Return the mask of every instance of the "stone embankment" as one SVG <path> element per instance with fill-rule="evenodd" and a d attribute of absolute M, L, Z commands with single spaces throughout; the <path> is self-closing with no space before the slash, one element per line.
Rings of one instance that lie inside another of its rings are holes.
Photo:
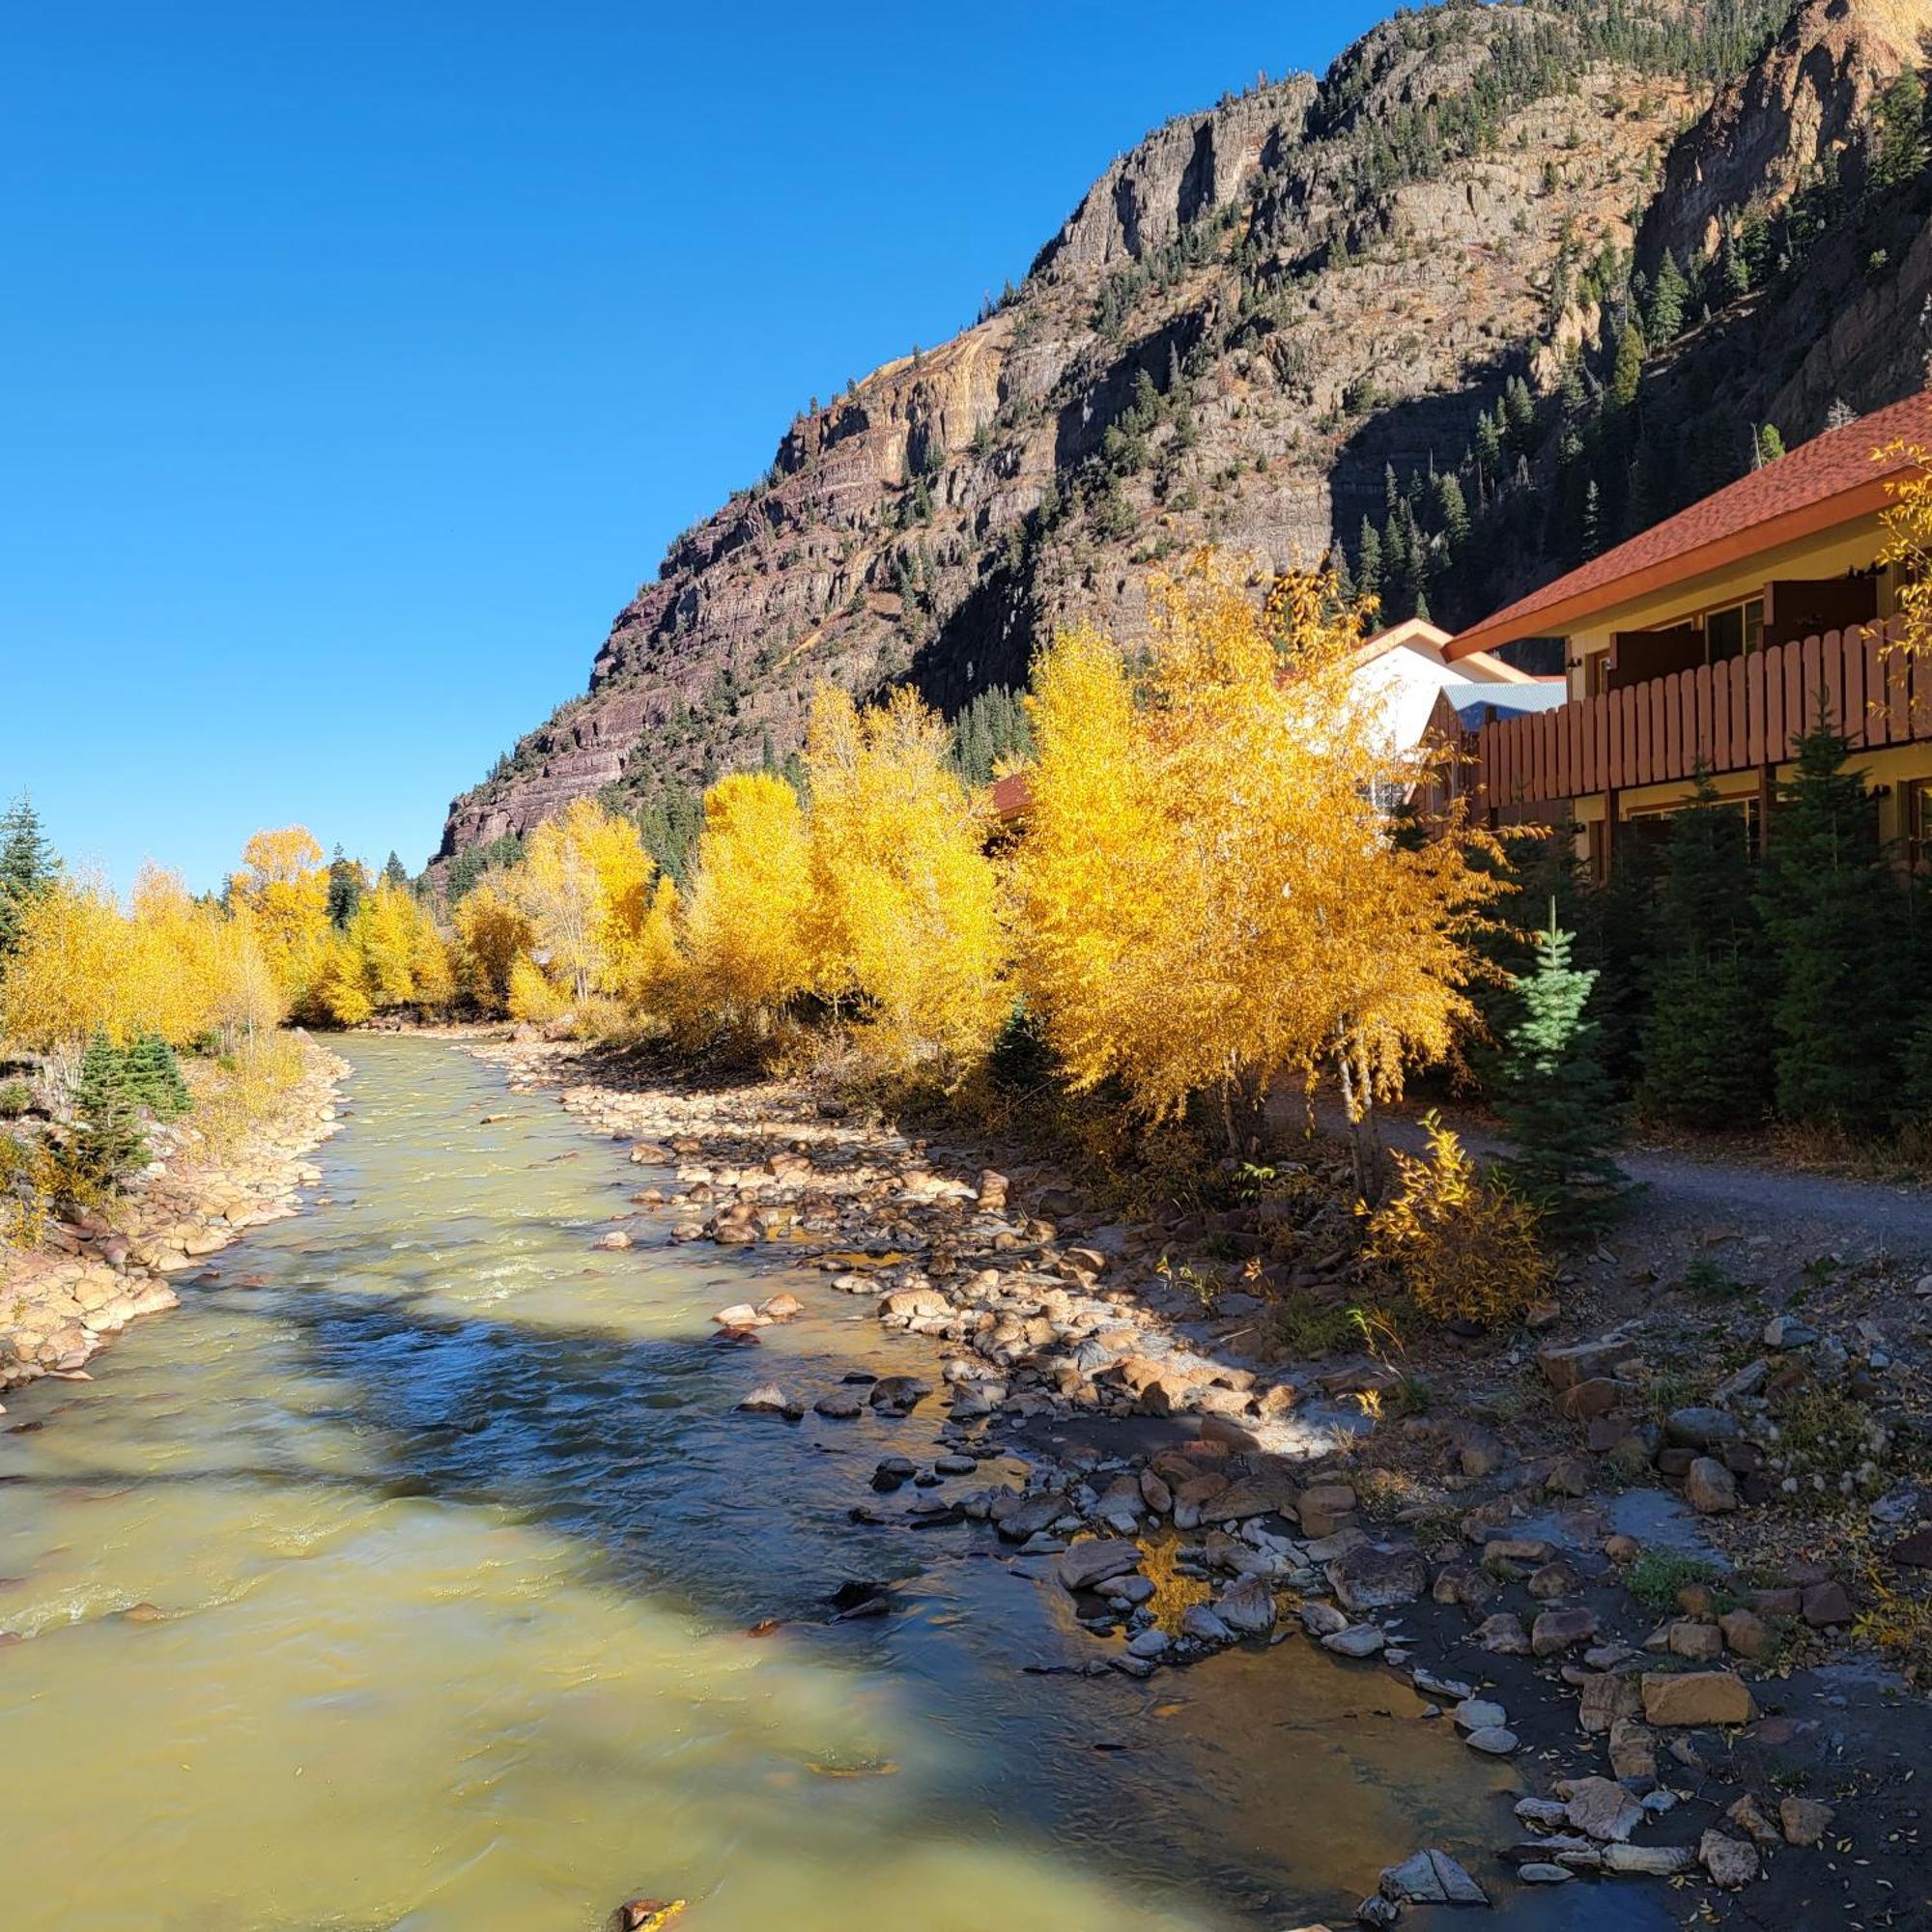
<path fill-rule="evenodd" d="M 1918 1297 L 1875 1326 L 1869 1282 L 1840 1304 L 1809 1275 L 1808 1323 L 1741 1300 L 1720 1313 L 1765 1330 L 1719 1341 L 1703 1303 L 1655 1296 L 1647 1313 L 1584 1340 L 1445 1342 L 1435 1361 L 1292 1364 L 1270 1341 L 1263 1300 L 1174 1252 L 1180 1226 L 1130 1227 L 1092 1213 L 1062 1174 L 987 1159 L 986 1149 L 919 1143 L 786 1084 L 714 1090 L 629 1077 L 569 1045 L 471 1044 L 525 1092 L 558 1086 L 561 1104 L 658 1175 L 596 1245 L 694 1241 L 778 1249 L 923 1345 L 904 1373 L 793 1387 L 781 1375 L 745 1397 L 746 1417 L 917 1418 L 851 1508 L 854 1523 L 988 1534 L 1017 1573 L 1065 1597 L 1092 1651 L 1033 1668 L 1145 1678 L 1240 1643 L 1311 1642 L 1361 1668 L 1394 1670 L 1476 1754 L 1517 1762 L 1532 1791 L 1501 1821 L 1492 1886 L 1695 1878 L 1725 1891 L 1755 1885 L 1765 1906 L 1888 1918 L 1887 1805 L 1923 1750 L 1898 1702 L 1901 1683 L 1864 1660 L 1843 1671 L 1862 1587 L 1844 1544 L 1801 1516 L 1732 1553 L 1717 1533 L 1817 1494 L 1820 1481 L 1766 1409 L 1780 1386 L 1815 1387 L 1833 1409 L 1905 1397 Z M 1359 1920 L 1387 1926 L 1410 1904 L 1480 1899 L 1483 1882 L 1433 1847 L 1384 1871 Z M 1886 1470 L 1879 1435 L 1860 1433 L 1833 1490 L 1869 1495 L 1894 1542 L 1925 1510 L 1914 1480 Z M 802 1309 L 789 1293 L 719 1309 L 720 1344 L 748 1346 Z M 891 1615 L 892 1587 L 854 1580 L 838 1617 Z M 1427 1414 L 1395 1412 L 1423 1367 L 1437 1380 Z M 973 1483 L 993 1457 L 1024 1462 L 1024 1483 Z M 1565 1298 L 1602 1309 L 1608 1289 L 1571 1273 Z M 1843 1758 L 1848 1725 L 1867 1746 L 1855 1770 Z M 1876 1856 L 1824 1861 L 1826 1838 Z"/>
<path fill-rule="evenodd" d="M 134 1319 L 179 1305 L 167 1279 L 220 1251 L 251 1228 L 294 1214 L 300 1187 L 320 1181 L 321 1170 L 303 1157 L 338 1129 L 335 1090 L 350 1069 L 342 1059 L 304 1038 L 304 1068 L 298 1080 L 228 1146 L 214 1147 L 192 1112 L 171 1125 L 152 1125 L 147 1140 L 156 1158 L 101 1208 L 50 1224 L 40 1245 L 28 1250 L 0 1246 L 0 1389 L 15 1388 L 46 1376 L 74 1378 L 100 1348 Z"/>

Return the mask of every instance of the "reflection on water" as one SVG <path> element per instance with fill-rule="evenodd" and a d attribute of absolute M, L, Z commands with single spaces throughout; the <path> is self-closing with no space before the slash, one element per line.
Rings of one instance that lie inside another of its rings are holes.
<path fill-rule="evenodd" d="M 635 1892 L 690 1896 L 692 1932 L 904 1928 L 1237 1928 L 1331 1912 L 1419 1842 L 1478 1849 L 1507 1825 L 1505 1771 L 1477 1765 L 1382 1672 L 1335 1666 L 1296 1643 L 1136 1683 L 1025 1676 L 1022 1666 L 1084 1654 L 1057 1594 L 1013 1577 L 970 1527 L 924 1534 L 854 1528 L 845 1513 L 886 1447 L 924 1448 L 929 1423 L 785 1424 L 734 1413 L 736 1397 L 774 1372 L 808 1398 L 855 1364 L 905 1363 L 909 1348 L 842 1299 L 805 1288 L 812 1313 L 753 1351 L 713 1346 L 708 1312 L 782 1279 L 782 1260 L 654 1247 L 593 1253 L 589 1241 L 640 1178 L 615 1150 L 583 1139 L 549 1101 L 503 1096 L 495 1075 L 433 1042 L 356 1039 L 353 1123 L 327 1151 L 328 1206 L 253 1236 L 215 1265 L 266 1287 L 187 1286 L 182 1310 L 121 1340 L 87 1386 L 43 1384 L 16 1399 L 0 1445 L 0 1628 L 26 1639 L 0 1648 L 1 1788 L 10 1928 L 410 1927 L 412 1932 L 589 1929 Z M 827 1629 L 820 1599 L 847 1574 L 906 1578 L 895 1619 Z M 1537 1925 L 1640 1925 L 1629 1893 L 1600 1918 L 1576 1898 Z"/>

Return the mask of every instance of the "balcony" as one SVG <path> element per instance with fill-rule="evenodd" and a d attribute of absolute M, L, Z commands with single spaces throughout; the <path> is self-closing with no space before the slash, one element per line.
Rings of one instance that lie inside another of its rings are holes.
<path fill-rule="evenodd" d="M 1534 818 L 1538 809 L 1642 786 L 1690 781 L 1700 766 L 1714 776 L 1771 768 L 1793 755 L 1792 742 L 1817 723 L 1821 692 L 1827 718 L 1859 751 L 1932 740 L 1932 658 L 1913 657 L 1895 646 L 1896 620 L 1832 631 L 1614 689 L 1546 711 L 1494 721 L 1475 732 L 1467 781 L 1479 813 L 1492 822 Z"/>

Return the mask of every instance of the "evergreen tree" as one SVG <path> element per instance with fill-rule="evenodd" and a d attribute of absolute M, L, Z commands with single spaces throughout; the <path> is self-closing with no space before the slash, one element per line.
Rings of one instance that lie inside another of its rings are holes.
<path fill-rule="evenodd" d="M 1760 469 L 1785 455 L 1785 446 L 1780 433 L 1775 424 L 1767 422 L 1754 432 L 1754 469 Z"/>
<path fill-rule="evenodd" d="M 1536 971 L 1519 982 L 1520 1017 L 1508 1032 L 1497 1108 L 1516 1150 L 1501 1165 L 1513 1184 L 1543 1212 L 1551 1230 L 1568 1238 L 1600 1230 L 1628 1181 L 1608 1153 L 1616 1138 L 1609 1086 L 1598 1057 L 1597 1026 L 1585 1013 L 1599 974 L 1576 969 L 1571 962 L 1574 935 L 1558 926 L 1552 903 L 1549 926 L 1538 936 Z"/>
<path fill-rule="evenodd" d="M 1872 185 L 1880 190 L 1900 185 L 1916 177 L 1926 164 L 1925 90 L 1918 72 L 1908 66 L 1882 93 L 1877 103 L 1878 139 L 1871 166 Z"/>
<path fill-rule="evenodd" d="M 173 1048 L 159 1036 L 150 1033 L 138 1037 L 126 1055 L 128 1083 L 134 1099 L 159 1120 L 170 1122 L 190 1109 L 193 1101 Z"/>
<path fill-rule="evenodd" d="M 1502 410 L 1505 432 L 1513 447 L 1521 454 L 1533 453 L 1536 442 L 1536 411 L 1534 399 L 1525 379 L 1517 375 L 1506 384 Z"/>
<path fill-rule="evenodd" d="M 23 794 L 0 817 L 0 960 L 17 949 L 26 902 L 46 886 L 58 872 L 59 865 L 29 797 Z"/>
<path fill-rule="evenodd" d="M 355 916 L 362 895 L 364 877 L 360 864 L 347 859 L 339 842 L 335 847 L 328 870 L 328 913 L 331 923 L 337 931 L 345 931 Z"/>
<path fill-rule="evenodd" d="M 1672 341 L 1683 329 L 1690 286 L 1672 252 L 1666 249 L 1660 265 L 1656 283 L 1651 293 L 1646 321 L 1646 333 L 1649 342 L 1660 345 Z"/>
<path fill-rule="evenodd" d="M 1889 874 L 1862 772 L 1844 769 L 1850 747 L 1823 717 L 1799 743 L 1795 775 L 1781 783 L 1760 885 L 1759 911 L 1772 942 L 1778 981 L 1771 1010 L 1778 1111 L 1788 1120 L 1874 1130 L 1891 1110 L 1903 927 L 1902 897 Z"/>
<path fill-rule="evenodd" d="M 1353 606 L 1358 595 L 1344 545 L 1338 540 L 1331 546 L 1327 560 L 1329 570 L 1334 580 L 1336 596 L 1345 608 Z"/>
<path fill-rule="evenodd" d="M 1436 477 L 1435 486 L 1435 505 L 1439 526 L 1452 550 L 1460 549 L 1469 532 L 1469 516 L 1464 496 L 1460 481 L 1454 473 L 1445 471 Z"/>
<path fill-rule="evenodd" d="M 1646 349 L 1643 337 L 1634 321 L 1627 319 L 1617 335 L 1613 372 L 1608 393 L 1612 403 L 1619 410 L 1627 410 L 1634 403 L 1640 384 Z"/>
<path fill-rule="evenodd" d="M 1771 1098 L 1770 1065 L 1763 1046 L 1762 1026 L 1770 996 L 1764 937 L 1753 896 L 1754 881 L 1744 812 L 1719 801 L 1708 775 L 1700 773 L 1694 801 L 1670 817 L 1656 920 L 1652 1006 L 1641 1029 L 1639 1104 L 1657 1118 L 1702 1127 L 1750 1124 L 1763 1117 Z"/>
<path fill-rule="evenodd" d="M 1487 411 L 1478 417 L 1475 434 L 1474 450 L 1477 466 L 1479 499 L 1486 492 L 1492 492 L 1500 480 L 1503 461 L 1503 430 L 1498 420 Z"/>
<path fill-rule="evenodd" d="M 1600 554 L 1603 550 L 1601 494 L 1596 477 L 1590 476 L 1584 488 L 1578 547 L 1582 557 L 1591 558 Z"/>
<path fill-rule="evenodd" d="M 410 883 L 410 877 L 398 854 L 392 848 L 384 867 L 384 879 L 393 887 L 407 887 Z"/>
<path fill-rule="evenodd" d="M 1365 598 L 1380 598 L 1382 592 L 1383 561 L 1380 536 L 1373 521 L 1365 515 L 1361 521 L 1356 566 L 1356 578 L 1359 594 Z"/>
<path fill-rule="evenodd" d="M 96 1032 L 83 1056 L 74 1092 L 75 1133 L 72 1146 L 83 1172 L 101 1184 L 110 1185 L 145 1159 L 145 1148 L 127 1056 L 110 1042 L 103 1033 Z"/>

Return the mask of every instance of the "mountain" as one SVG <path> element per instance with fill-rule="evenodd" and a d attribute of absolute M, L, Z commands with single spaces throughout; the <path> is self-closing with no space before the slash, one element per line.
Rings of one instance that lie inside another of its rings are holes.
<path fill-rule="evenodd" d="M 1378 589 L 1386 615 L 1465 621 L 1757 461 L 1767 422 L 1792 442 L 1838 409 L 1877 407 L 1922 381 L 1932 238 L 1920 62 L 1932 0 L 1604 0 L 1453 1 L 1378 24 L 1319 78 L 1293 75 L 1168 123 L 1109 167 L 995 310 L 948 343 L 893 361 L 791 423 L 765 476 L 676 539 L 597 652 L 589 683 L 450 807 L 440 858 L 518 836 L 578 796 L 602 793 L 635 811 L 673 860 L 706 777 L 792 753 L 815 684 L 831 678 L 863 693 L 908 678 L 951 714 L 1023 685 L 1034 647 L 1074 616 L 1135 636 L 1149 568 L 1210 542 L 1254 554 L 1259 571 L 1335 555 Z"/>

